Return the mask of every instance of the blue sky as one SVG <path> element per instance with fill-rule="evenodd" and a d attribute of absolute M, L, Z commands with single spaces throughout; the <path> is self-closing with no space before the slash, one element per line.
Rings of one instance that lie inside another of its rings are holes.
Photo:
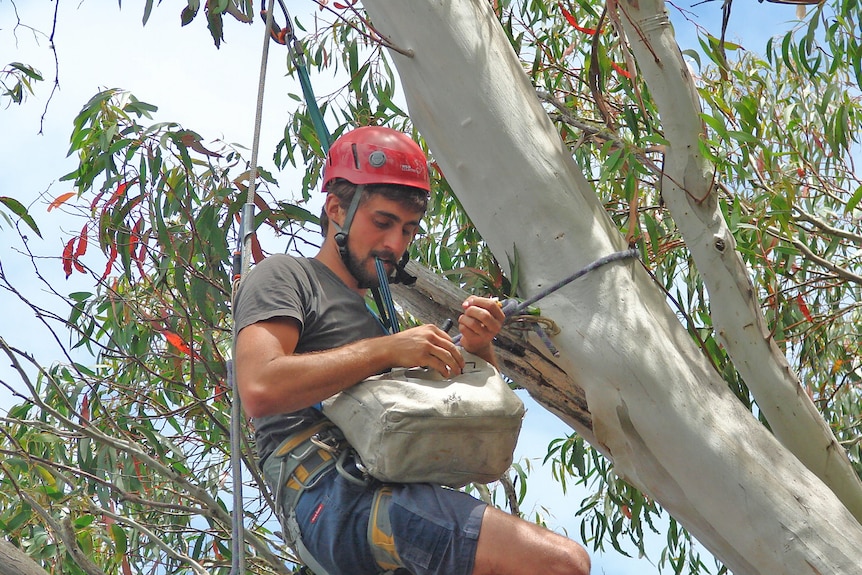
<path fill-rule="evenodd" d="M 25 203 L 43 231 L 43 240 L 31 235 L 31 244 L 35 253 L 57 258 L 39 263 L 46 281 L 38 280 L 26 258 L 13 249 L 21 243 L 7 226 L 0 230 L 0 256 L 5 273 L 34 301 L 50 306 L 49 284 L 63 294 L 92 288 L 92 281 L 77 275 L 65 281 L 59 260 L 64 240 L 77 231 L 77 224 L 56 211 L 45 211 L 50 200 L 72 189 L 58 179 L 75 168 L 75 159 L 66 157 L 72 120 L 83 105 L 99 90 L 116 87 L 129 90 L 140 99 L 159 106 L 157 121 L 176 121 L 201 134 L 206 142 L 217 139 L 251 146 L 263 27 L 258 22 L 250 26 L 228 21 L 225 44 L 217 52 L 201 17 L 184 29 L 179 26 L 182 2 L 165 3 L 155 7 L 147 27 L 142 27 L 143 2 L 129 2 L 119 11 L 117 3 L 93 0 L 60 3 L 58 27 L 54 39 L 59 60 L 59 89 L 45 109 L 54 75 L 54 62 L 46 37 L 24 26 L 14 27 L 18 16 L 23 24 L 49 34 L 55 3 L 47 0 L 18 0 L 17 17 L 11 0 L 0 0 L 0 66 L 16 60 L 36 66 L 47 79 L 25 105 L 0 109 L 0 195 L 12 196 Z M 573 515 L 586 492 L 576 491 L 565 498 L 540 464 L 548 442 L 569 432 L 567 426 L 530 401 L 517 456 L 531 458 L 537 467 L 529 482 L 529 500 L 525 510 L 549 508 L 548 526 L 578 535 L 578 522 Z M 270 155 L 282 134 L 282 128 L 296 103 L 285 95 L 299 92 L 298 84 L 285 74 L 285 50 L 273 46 L 270 56 L 260 163 L 277 174 L 284 199 L 299 197 L 297 172 L 275 170 Z M 756 52 L 762 49 L 768 35 L 786 29 L 795 17 L 795 7 L 748 1 L 734 6 L 728 38 Z M 0 305 L 7 315 L 0 325 L 0 335 L 14 346 L 31 351 L 43 365 L 62 360 L 59 345 L 52 342 L 31 311 L 6 292 L 0 290 Z M 658 568 L 642 559 L 628 559 L 611 552 L 594 556 L 594 573 L 626 575 L 658 573 Z M 714 1 L 695 8 L 700 24 L 719 34 L 720 2 Z M 694 29 L 669 5 L 682 49 L 696 48 Z M 292 0 L 287 5 L 310 26 L 311 3 Z M 15 376 L 2 361 L 0 379 L 14 384 Z M 0 405 L 9 405 L 9 391 L 0 387 Z M 655 536 L 648 547 L 659 550 L 663 536 Z M 317 78 L 318 93 L 326 92 L 326 80 Z"/>

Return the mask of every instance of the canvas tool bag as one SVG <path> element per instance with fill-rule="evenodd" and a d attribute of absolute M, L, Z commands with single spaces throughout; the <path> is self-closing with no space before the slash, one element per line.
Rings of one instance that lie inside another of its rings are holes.
<path fill-rule="evenodd" d="M 486 483 L 497 480 L 510 466 L 525 410 L 523 403 L 504 381 L 494 367 L 477 356 L 463 352 L 466 364 L 462 374 L 445 380 L 436 371 L 422 368 L 400 369 L 366 379 L 323 402 L 323 413 L 340 428 L 349 444 L 355 449 L 368 473 L 381 481 L 402 483 L 427 482 L 459 488 L 471 482 Z"/>

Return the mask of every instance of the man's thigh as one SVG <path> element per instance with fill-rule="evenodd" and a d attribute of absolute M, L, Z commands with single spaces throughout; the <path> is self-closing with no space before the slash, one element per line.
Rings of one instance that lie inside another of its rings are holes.
<path fill-rule="evenodd" d="M 538 573 L 549 575 L 587 575 L 590 570 L 590 558 L 581 545 L 574 541 L 535 524 L 516 517 L 494 508 L 487 508 L 483 521 L 476 556 L 474 575 L 531 575 Z"/>
<path fill-rule="evenodd" d="M 464 493 L 430 484 L 387 484 L 386 489 L 392 494 L 382 500 L 382 507 L 378 512 L 387 513 L 397 561 L 413 575 L 471 575 L 484 511 L 486 504 Z M 375 489 L 363 489 L 333 473 L 317 486 L 305 492 L 297 505 L 296 513 L 304 544 L 318 562 L 332 575 L 372 575 L 385 571 L 375 561 L 375 554 L 368 539 L 368 527 L 375 499 Z"/>
<path fill-rule="evenodd" d="M 396 550 L 402 565 L 414 575 L 472 575 L 479 535 L 486 504 L 465 493 L 429 484 L 399 484 L 389 486 L 392 490 L 389 514 Z"/>
<path fill-rule="evenodd" d="M 374 493 L 374 488 L 364 488 L 346 480 L 333 470 L 314 487 L 304 492 L 296 506 L 296 517 L 302 536 L 302 542 L 318 563 L 331 575 L 377 575 L 382 571 L 377 565 L 367 541 L 367 525 Z"/>

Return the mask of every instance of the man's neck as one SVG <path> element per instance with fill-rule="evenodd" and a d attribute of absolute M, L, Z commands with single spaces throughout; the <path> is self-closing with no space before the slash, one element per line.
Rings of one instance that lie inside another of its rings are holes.
<path fill-rule="evenodd" d="M 359 287 L 356 279 L 348 270 L 342 259 L 335 242 L 327 239 L 322 246 L 315 258 L 326 266 L 349 288 L 364 297 L 367 290 Z"/>

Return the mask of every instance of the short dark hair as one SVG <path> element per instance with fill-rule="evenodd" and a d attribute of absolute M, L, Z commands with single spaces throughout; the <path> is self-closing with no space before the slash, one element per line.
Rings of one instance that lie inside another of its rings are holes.
<path fill-rule="evenodd" d="M 425 213 L 428 203 L 428 192 L 419 188 L 389 184 L 368 184 L 363 186 L 360 199 L 360 205 L 374 195 L 381 195 L 386 199 L 399 202 L 403 207 L 412 211 Z M 326 192 L 336 196 L 343 207 L 347 209 L 356 191 L 359 186 L 341 178 L 328 183 Z M 328 232 L 329 220 L 324 207 L 321 212 L 320 223 L 322 233 L 325 237 Z"/>

